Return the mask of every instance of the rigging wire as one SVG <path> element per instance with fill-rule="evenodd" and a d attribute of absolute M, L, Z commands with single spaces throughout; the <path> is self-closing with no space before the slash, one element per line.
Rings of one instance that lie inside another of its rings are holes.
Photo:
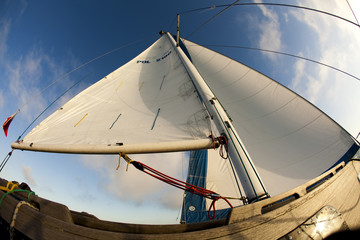
<path fill-rule="evenodd" d="M 123 48 L 130 46 L 139 42 L 143 40 L 144 39 L 142 39 L 124 45 L 120 47 L 114 49 L 100 55 L 78 66 L 72 70 L 66 73 L 58 78 L 50 84 L 41 90 L 36 94 L 31 97 L 27 100 L 25 102 L 19 109 L 20 110 L 21 109 L 31 102 L 37 97 L 41 95 L 44 91 L 53 85 L 57 82 L 63 79 L 72 73 L 89 64 L 107 55 L 117 51 Z"/>
<path fill-rule="evenodd" d="M 168 28 L 169 33 L 170 31 L 170 30 L 175 23 L 176 23 L 177 19 L 177 17 L 174 17 L 172 21 L 171 23 L 170 21 L 170 25 L 169 23 L 167 30 Z"/>
<path fill-rule="evenodd" d="M 25 102 L 17 111 L 13 116 L 17 113 L 24 107 L 31 102 L 37 97 L 41 95 L 44 91 L 53 85 L 57 82 L 63 79 L 72 73 L 81 68 L 107 55 L 117 51 L 121 49 L 135 44 L 139 42 L 145 40 L 143 39 L 139 39 L 139 40 L 129 43 L 102 54 L 94 58 L 87 62 L 82 64 L 58 78 L 49 85 L 41 90 L 36 94 L 31 97 L 27 100 Z M 88 76 L 93 73 L 90 73 L 85 76 L 78 81 L 69 88 L 57 98 L 46 107 L 28 126 L 20 135 L 16 141 L 20 141 L 21 138 L 24 133 L 40 118 L 43 114 L 48 109 L 59 99 Z M 3 161 L 1 162 L 0 167 L 0 172 L 1 172 L 12 155 L 12 154 L 14 150 L 13 148 L 5 157 Z"/>
<path fill-rule="evenodd" d="M 128 47 L 137 43 L 144 40 L 145 39 L 139 39 L 139 40 L 129 43 L 114 49 L 100 55 L 78 66 L 72 70 L 66 73 L 57 79 L 49 85 L 43 89 L 39 91 L 36 95 L 34 95 L 25 102 L 22 107 L 21 107 L 17 110 L 20 111 L 20 109 L 24 107 L 40 95 L 47 89 L 53 85 L 57 82 L 63 79 L 72 73 L 89 64 L 105 56 L 115 52 L 123 48 Z M 17 141 L 19 141 L 24 133 L 29 129 L 31 125 L 35 123 L 37 119 L 59 99 L 91 74 L 94 72 L 94 71 L 86 75 L 74 84 L 64 92 L 57 98 L 46 107 L 29 125 L 21 134 L 18 138 Z"/>
<path fill-rule="evenodd" d="M 1 162 L 0 167 L 0 172 L 1 172 L 10 158 L 11 157 L 14 150 L 13 148 L 5 157 L 3 161 Z"/>
<path fill-rule="evenodd" d="M 230 45 L 214 45 L 210 44 L 208 45 L 204 45 L 202 46 L 213 47 L 233 48 L 243 49 L 260 51 L 278 54 L 292 57 L 297 58 L 315 63 L 332 69 L 340 72 L 347 75 L 360 81 L 360 77 L 358 77 L 349 73 L 345 71 L 327 64 L 308 58 L 292 54 L 278 51 L 250 47 Z"/>
<path fill-rule="evenodd" d="M 359 22 L 350 4 L 348 1 L 349 0 L 346 0 L 347 3 L 356 21 L 359 26 Z"/>
<path fill-rule="evenodd" d="M 201 25 L 194 31 L 187 36 L 188 37 L 192 36 L 192 35 L 198 31 L 210 22 L 218 16 L 227 10 L 231 7 L 235 5 L 236 3 L 240 1 L 241 0 L 238 0 L 233 3 L 229 5 L 226 5 L 227 7 L 215 15 L 211 18 Z"/>
<path fill-rule="evenodd" d="M 219 15 L 229 8 L 233 6 L 256 6 L 260 5 L 265 6 L 278 6 L 283 7 L 296 8 L 305 10 L 312 11 L 334 17 L 344 21 L 352 24 L 358 27 L 360 27 L 359 23 L 348 0 L 346 0 L 354 16 L 357 23 L 350 20 L 334 14 L 332 13 L 313 8 L 295 5 L 288 4 L 270 3 L 237 3 L 237 1 L 232 4 L 226 4 L 213 6 L 209 7 L 205 7 L 194 9 L 189 10 L 181 12 L 180 14 L 184 14 L 210 9 L 214 9 L 220 7 L 228 7 L 223 10 L 211 18 L 199 27 L 188 36 L 189 37 L 195 33 Z M 293 54 L 276 51 L 258 48 L 238 46 L 214 45 L 203 45 L 206 46 L 238 48 L 267 52 L 284 55 L 301 59 L 322 65 L 347 75 L 360 81 L 360 78 L 340 69 L 324 63 L 314 60 L 296 55 Z"/>
<path fill-rule="evenodd" d="M 270 3 L 234 3 L 232 4 L 226 4 L 200 8 L 189 10 L 179 13 L 181 14 L 185 14 L 194 12 L 208 9 L 212 9 L 222 7 L 230 7 L 235 5 L 238 6 L 256 6 L 260 5 L 265 6 L 278 6 L 283 7 L 296 8 L 311 11 L 331 16 L 347 22 L 352 24 L 358 27 L 360 27 L 359 23 L 356 18 L 355 14 L 353 13 L 357 23 L 345 18 L 332 13 L 313 8 L 295 5 L 288 4 Z M 197 30 L 190 34 L 190 36 L 197 31 Z M 350 7 L 351 11 L 353 11 L 351 7 L 349 3 L 348 3 Z M 211 19 L 212 20 L 207 20 L 209 21 L 213 20 Z M 208 23 L 207 21 L 206 24 Z"/>
<path fill-rule="evenodd" d="M 21 134 L 18 138 L 17 141 L 20 141 L 21 138 L 24 133 L 29 129 L 31 125 L 35 123 L 46 111 L 47 110 L 58 100 L 68 92 L 91 74 L 93 73 L 93 72 L 88 74 L 82 78 L 74 84 L 63 93 L 59 96 L 53 101 L 37 116 L 29 125 Z"/>

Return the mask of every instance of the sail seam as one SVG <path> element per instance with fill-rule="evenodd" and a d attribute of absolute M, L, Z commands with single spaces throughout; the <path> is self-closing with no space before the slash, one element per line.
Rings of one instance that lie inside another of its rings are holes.
<path fill-rule="evenodd" d="M 154 127 L 160 111 L 160 108 L 158 108 L 158 110 L 154 120 L 153 124 L 151 128 L 152 131 Z"/>
<path fill-rule="evenodd" d="M 298 128 L 293 131 L 287 133 L 280 136 L 279 136 L 265 140 L 256 143 L 259 144 L 263 144 L 267 142 L 278 140 L 286 137 L 291 135 L 304 129 L 309 126 L 315 122 L 323 116 L 323 114 L 319 114 L 319 115 L 312 119 L 304 125 Z"/>
<path fill-rule="evenodd" d="M 244 122 L 248 122 L 258 120 L 256 119 L 260 119 L 275 113 L 278 112 L 286 107 L 292 102 L 298 98 L 298 97 L 296 94 L 292 99 L 282 105 L 278 106 L 277 108 L 270 112 L 266 113 L 262 115 L 251 118 L 245 119 Z M 236 101 L 232 103 L 237 103 L 242 101 L 244 100 L 239 100 L 241 101 Z"/>

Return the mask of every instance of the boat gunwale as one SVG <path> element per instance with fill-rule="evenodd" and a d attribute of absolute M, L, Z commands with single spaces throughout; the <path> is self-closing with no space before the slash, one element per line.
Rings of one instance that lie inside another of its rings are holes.
<path fill-rule="evenodd" d="M 297 187 L 285 192 L 270 198 L 264 199 L 258 202 L 235 208 L 230 212 L 229 220 L 229 224 L 239 222 L 251 217 L 264 214 L 282 207 L 282 206 L 287 205 L 291 202 L 300 199 L 308 194 L 312 191 L 315 190 L 321 185 L 327 181 L 333 179 L 333 177 L 339 173 L 345 166 L 353 161 L 356 161 L 356 159 L 352 159 L 346 163 L 342 162 L 336 165 L 332 168 L 313 179 Z M 281 204 L 282 201 L 285 201 L 290 198 L 294 198 L 290 201 L 287 201 L 286 204 Z M 265 210 L 267 207 L 272 208 L 270 211 Z M 246 213 L 251 213 L 250 215 Z"/>
<path fill-rule="evenodd" d="M 292 190 L 269 199 L 233 209 L 227 221 L 215 226 L 210 227 L 200 223 L 194 224 L 155 225 L 143 224 L 129 224 L 109 222 L 115 226 L 131 227 L 136 230 L 131 233 L 127 232 L 116 232 L 109 229 L 100 228 L 95 228 L 89 225 L 85 226 L 74 224 L 77 220 L 73 221 L 75 214 L 81 214 L 85 219 L 89 220 L 93 219 L 94 223 L 98 222 L 107 223 L 107 221 L 97 220 L 93 216 L 81 213 L 71 212 L 72 219 L 66 221 L 50 216 L 26 206 L 19 209 L 18 218 L 16 225 L 22 233 L 30 237 L 36 237 L 40 235 L 46 239 L 61 239 L 65 236 L 77 236 L 82 239 L 112 239 L 112 237 L 127 239 L 137 239 L 140 237 L 146 239 L 162 239 L 188 237 L 208 238 L 210 236 L 216 238 L 229 237 L 229 234 L 235 236 L 246 236 L 266 224 L 272 224 L 271 221 L 278 221 L 285 217 L 292 216 L 292 210 L 299 214 L 297 219 L 286 225 L 277 230 L 277 234 L 283 234 L 292 230 L 295 226 L 300 224 L 310 217 L 318 210 L 318 206 L 328 205 L 331 201 L 324 199 L 318 203 L 318 198 L 322 196 L 335 188 L 344 187 L 336 184 L 336 180 L 345 181 L 353 184 L 360 185 L 357 176 L 360 170 L 360 163 L 357 159 L 346 163 L 341 163 L 314 179 Z M 15 207 L 22 199 L 27 200 L 27 193 L 13 193 L 5 198 L 0 209 L 0 217 L 7 222 L 11 222 L 11 220 Z M 261 212 L 262 207 L 280 200 L 285 197 L 295 193 L 299 193 L 299 198 L 292 202 L 263 214 Z M 334 175 L 321 184 L 312 191 L 306 193 L 306 188 L 328 176 L 330 174 Z M 41 200 L 48 201 L 50 205 L 51 201 L 30 194 L 30 200 L 35 202 Z M 201 227 L 187 231 L 172 231 L 176 228 L 185 229 L 192 225 Z M 310 209 L 305 212 L 302 210 L 309 202 L 315 202 L 314 209 Z M 40 226 L 29 228 L 29 220 L 35 218 L 31 224 L 37 224 Z M 334 208 L 340 208 L 340 213 L 344 207 L 348 208 L 349 206 L 339 206 L 335 204 Z M 152 229 L 153 233 L 149 232 L 142 232 L 141 229 Z M 6 185 L 6 180 L 0 179 L 0 185 Z M 338 203 L 341 199 L 341 203 L 344 196 L 336 196 Z M 359 203 L 348 203 L 348 205 L 355 204 L 353 207 L 359 208 Z M 0 191 L 0 197 L 6 193 Z M 270 236 L 276 230 L 272 229 Z M 349 218 L 355 218 L 352 214 Z M 356 215 L 355 220 L 360 218 Z M 58 205 L 62 204 L 54 203 Z"/>

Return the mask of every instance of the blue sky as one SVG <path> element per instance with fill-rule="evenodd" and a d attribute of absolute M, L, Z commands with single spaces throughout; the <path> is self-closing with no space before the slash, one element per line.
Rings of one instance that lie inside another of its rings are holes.
<path fill-rule="evenodd" d="M 61 1 L 47 1 L 5 0 L 0 2 L 0 120 L 4 120 L 45 87 L 66 73 L 86 62 L 114 49 L 120 49 L 91 63 L 62 79 L 24 106 L 10 127 L 8 137 L 1 136 L 0 153 L 4 158 L 10 150 L 10 145 L 48 105 L 80 79 L 84 79 L 50 108 L 40 119 L 45 117 L 77 93 L 133 58 L 157 40 L 159 30 L 175 32 L 175 19 L 177 13 L 199 8 L 227 4 L 234 1 L 114 1 L 69 0 Z M 7 180 L 27 181 L 38 195 L 66 204 L 72 209 L 92 213 L 103 219 L 127 222 L 158 223 L 177 223 L 182 193 L 135 171 L 125 172 L 124 165 L 116 172 L 117 156 L 87 156 L 24 152 L 16 151 L 0 175 Z M 181 15 L 181 36 L 203 45 L 227 45 L 259 48 L 290 53 L 320 61 L 360 77 L 360 28 L 335 18 L 313 12 L 291 8 L 263 6 L 234 6 L 197 31 L 193 31 L 224 8 L 211 8 Z M 294 90 L 315 104 L 338 122 L 355 137 L 360 130 L 358 104 L 360 100 L 360 81 L 344 74 L 319 65 L 294 58 L 251 50 L 208 46 L 262 72 Z M 140 156 L 136 160 L 147 162 L 156 168 L 176 177 L 184 178 L 187 161 L 185 153 L 165 156 L 173 161 L 165 161 L 160 155 Z M 275 2 L 300 5 L 327 11 L 355 22 L 355 18 L 346 1 L 293 1 L 276 1 Z M 354 0 L 348 0 L 356 15 L 360 20 L 360 4 Z"/>

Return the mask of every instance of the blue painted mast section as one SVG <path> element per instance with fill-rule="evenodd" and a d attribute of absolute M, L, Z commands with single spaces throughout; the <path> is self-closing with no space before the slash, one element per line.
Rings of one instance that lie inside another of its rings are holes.
<path fill-rule="evenodd" d="M 189 192 L 185 192 L 184 195 L 183 205 L 182 208 L 181 223 L 192 223 L 209 221 L 208 212 L 206 205 L 206 198 Z M 199 150 L 195 151 L 191 151 L 188 170 L 188 174 L 186 182 L 190 184 L 198 186 L 203 188 L 207 188 L 206 184 L 208 163 L 208 150 Z M 216 215 L 214 219 L 222 219 L 226 218 L 231 209 L 227 207 L 227 209 L 216 210 Z M 214 216 L 214 212 L 212 210 L 210 215 Z"/>

